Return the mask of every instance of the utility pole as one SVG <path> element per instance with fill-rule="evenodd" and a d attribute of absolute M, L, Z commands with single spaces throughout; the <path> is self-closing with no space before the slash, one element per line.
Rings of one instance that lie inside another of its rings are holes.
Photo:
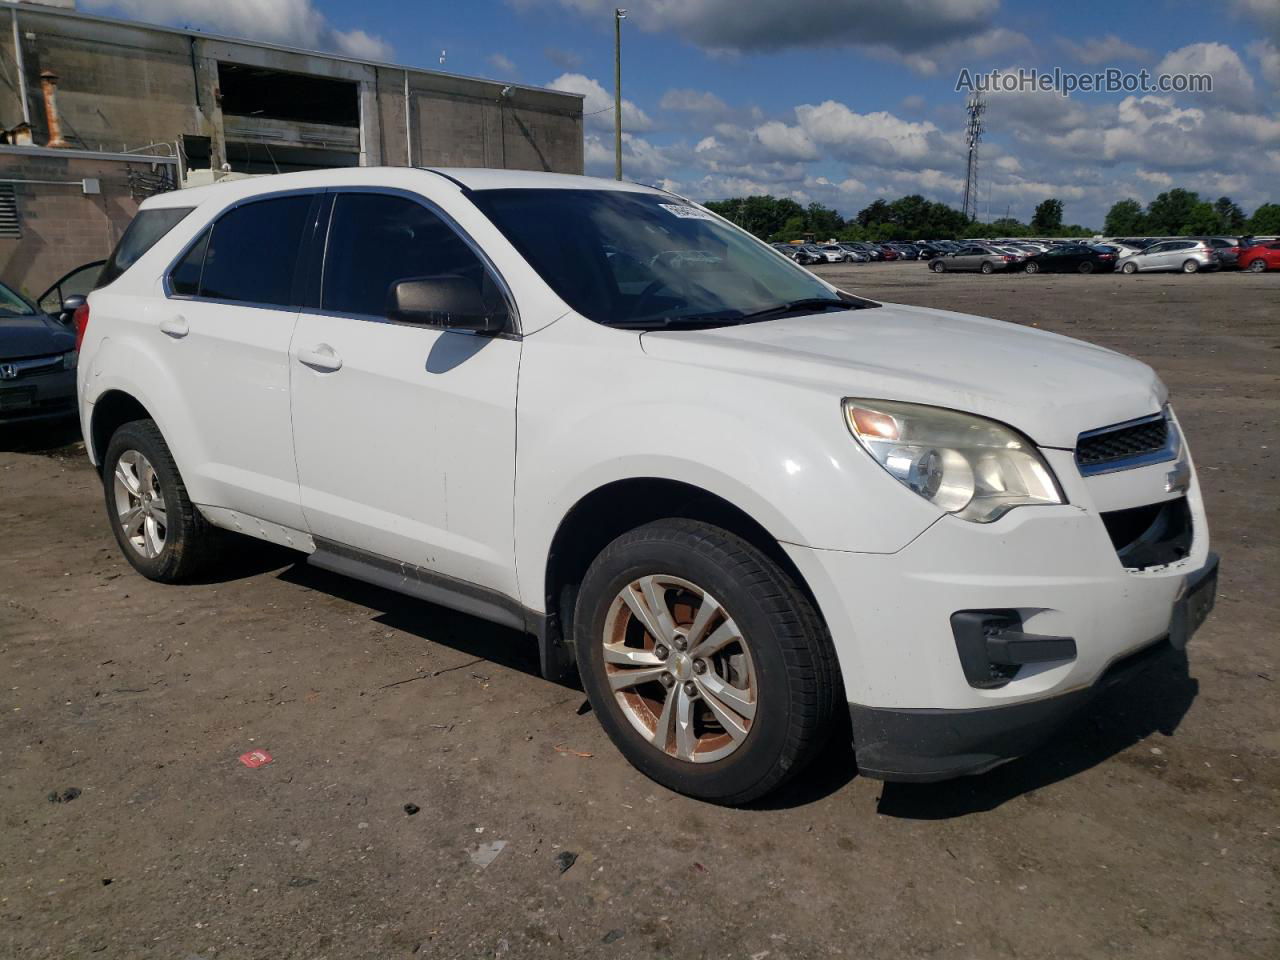
<path fill-rule="evenodd" d="M 968 151 L 966 180 L 963 197 L 962 211 L 968 219 L 973 220 L 977 218 L 978 196 L 978 161 L 979 145 L 984 128 L 985 101 L 979 92 L 971 93 L 966 102 L 966 111 L 968 118 L 966 129 L 966 140 Z"/>
<path fill-rule="evenodd" d="M 620 54 L 621 36 L 621 21 L 626 18 L 627 12 L 624 8 L 615 8 L 615 15 L 615 131 L 615 179 L 622 180 L 622 108 Z"/>

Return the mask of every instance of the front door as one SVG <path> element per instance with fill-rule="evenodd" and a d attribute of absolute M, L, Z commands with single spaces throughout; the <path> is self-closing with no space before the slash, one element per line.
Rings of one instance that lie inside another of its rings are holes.
<path fill-rule="evenodd" d="M 339 192 L 334 196 L 317 309 L 301 312 L 291 346 L 294 440 L 304 513 L 312 535 L 516 597 L 513 521 L 516 389 L 521 343 L 515 336 L 486 336 L 388 320 L 387 294 L 394 281 L 453 273 L 484 283 L 497 304 L 505 304 L 490 271 L 450 222 L 428 204 L 406 195 L 371 192 Z"/>

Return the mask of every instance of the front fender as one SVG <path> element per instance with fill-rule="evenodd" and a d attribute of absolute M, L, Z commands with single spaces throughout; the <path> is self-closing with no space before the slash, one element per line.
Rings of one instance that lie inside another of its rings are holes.
<path fill-rule="evenodd" d="M 539 608 L 549 549 L 561 520 L 584 496 L 614 481 L 639 478 L 669 479 L 698 487 L 740 508 L 780 542 L 845 551 L 893 554 L 939 518 L 939 510 L 907 491 L 861 451 L 842 420 L 839 387 L 779 380 L 671 362 L 644 354 L 634 333 L 607 328 L 571 315 L 525 341 L 521 367 L 517 421 L 516 541 L 518 574 L 525 603 Z"/>

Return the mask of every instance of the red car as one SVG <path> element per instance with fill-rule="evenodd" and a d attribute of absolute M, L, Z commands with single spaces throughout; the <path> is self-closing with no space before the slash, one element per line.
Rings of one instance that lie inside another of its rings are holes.
<path fill-rule="evenodd" d="M 1251 246 L 1241 248 L 1238 257 L 1239 268 L 1255 272 L 1262 272 L 1269 269 L 1280 269 L 1280 241 L 1271 240 L 1257 243 Z"/>
<path fill-rule="evenodd" d="M 877 247 L 883 254 L 884 261 L 895 261 L 901 258 L 899 252 L 885 245 L 877 245 Z"/>

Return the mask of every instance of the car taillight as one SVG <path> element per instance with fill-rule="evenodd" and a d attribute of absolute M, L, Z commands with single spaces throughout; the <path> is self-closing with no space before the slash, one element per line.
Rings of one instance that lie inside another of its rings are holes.
<path fill-rule="evenodd" d="M 1003 258 L 1004 261 L 1013 261 L 1015 258 L 1011 255 L 1004 255 Z"/>
<path fill-rule="evenodd" d="M 73 315 L 73 320 L 76 332 L 75 349 L 79 352 L 88 326 L 90 315 L 90 310 L 87 302 L 80 305 L 75 311 Z"/>
<path fill-rule="evenodd" d="M 1111 259 L 1114 255 L 1107 253 L 1102 253 L 1098 255 L 1100 259 Z"/>

